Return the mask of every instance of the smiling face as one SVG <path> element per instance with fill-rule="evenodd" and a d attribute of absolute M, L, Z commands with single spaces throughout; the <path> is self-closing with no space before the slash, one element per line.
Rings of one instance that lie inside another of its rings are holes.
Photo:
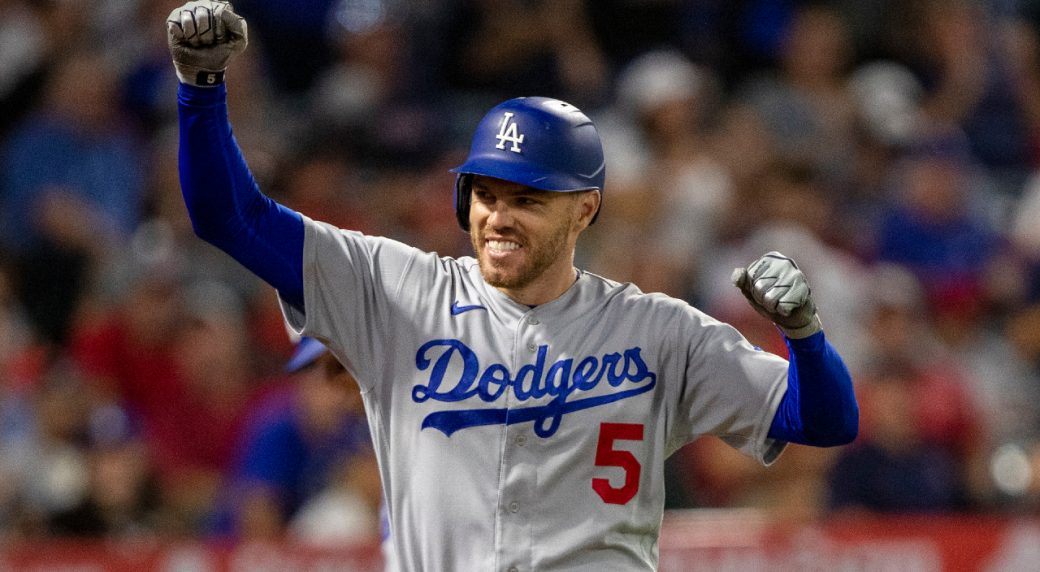
<path fill-rule="evenodd" d="M 489 177 L 475 176 L 472 185 L 472 197 L 469 215 L 471 240 L 484 280 L 518 302 L 534 305 L 550 301 L 564 292 L 575 279 L 573 260 L 577 236 L 587 227 L 599 204 L 599 193 L 594 191 L 578 192 L 548 192 Z"/>

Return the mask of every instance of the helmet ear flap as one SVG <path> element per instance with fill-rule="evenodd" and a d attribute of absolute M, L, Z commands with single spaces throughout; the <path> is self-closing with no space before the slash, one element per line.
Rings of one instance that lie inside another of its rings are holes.
<path fill-rule="evenodd" d="M 456 178 L 455 189 L 455 201 L 454 199 L 457 220 L 462 230 L 469 232 L 470 228 L 469 218 L 469 214 L 471 203 L 471 190 L 473 175 L 469 174 L 458 174 Z"/>

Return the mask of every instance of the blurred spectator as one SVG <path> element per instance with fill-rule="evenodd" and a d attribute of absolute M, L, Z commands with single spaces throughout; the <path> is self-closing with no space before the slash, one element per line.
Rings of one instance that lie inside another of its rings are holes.
<path fill-rule="evenodd" d="M 145 261 L 130 259 L 123 301 L 110 312 L 100 314 L 77 329 L 73 345 L 75 355 L 107 401 L 124 407 L 141 422 L 143 436 L 161 476 L 166 525 L 181 531 L 193 530 L 208 516 L 222 472 L 227 468 L 247 403 L 263 388 L 253 375 L 244 305 L 233 291 L 218 283 L 182 284 L 177 268 L 164 259 Z"/>
<path fill-rule="evenodd" d="M 968 136 L 973 154 L 986 166 L 1005 193 L 1019 186 L 1036 160 L 1035 141 L 1040 129 L 1040 104 L 1037 30 L 1030 28 L 1011 14 L 1001 14 L 996 7 L 964 0 L 950 1 L 933 0 L 920 3 L 911 20 L 917 45 L 908 58 L 924 79 L 928 94 L 925 108 L 932 119 L 938 123 L 962 129 Z"/>
<path fill-rule="evenodd" d="M 97 52 L 79 52 L 65 60 L 48 83 L 44 107 L 17 128 L 3 149 L 0 202 L 0 241 L 20 257 L 17 289 L 35 326 L 48 342 L 62 343 L 93 264 L 114 241 L 124 240 L 138 223 L 144 190 L 142 142 L 125 125 L 116 105 L 115 80 L 109 63 Z"/>
<path fill-rule="evenodd" d="M 670 12 L 673 3 L 666 2 L 650 3 L 619 3 L 629 10 L 647 5 L 661 15 L 663 22 L 657 22 L 657 38 L 665 37 L 676 25 L 679 36 L 676 44 L 693 60 L 714 70 L 728 87 L 740 82 L 750 72 L 774 61 L 781 30 L 785 28 L 792 7 L 790 2 L 729 2 L 725 0 L 684 0 L 677 3 L 678 17 Z M 628 26 L 628 22 L 618 21 L 619 37 L 624 38 L 622 30 Z M 758 41 L 763 36 L 769 38 L 764 42 Z M 626 11 L 619 10 L 621 16 Z"/>
<path fill-rule="evenodd" d="M 829 476 L 830 505 L 833 510 L 864 510 L 893 513 L 922 512 L 950 512 L 967 508 L 967 498 L 962 469 L 956 456 L 948 449 L 923 435 L 918 418 L 921 399 L 926 398 L 917 391 L 918 382 L 915 375 L 902 364 L 893 363 L 880 366 L 867 381 L 862 382 L 859 397 L 863 414 L 861 436 L 856 443 L 841 452 Z"/>
<path fill-rule="evenodd" d="M 32 460 L 41 454 L 41 448 L 36 439 L 36 429 L 35 425 L 36 405 L 25 392 L 15 393 L 8 386 L 0 389 L 0 538 L 5 538 L 30 531 L 30 524 L 27 520 L 26 493 L 30 486 L 31 475 L 28 470 L 31 466 Z"/>
<path fill-rule="evenodd" d="M 176 90 L 177 79 L 169 64 L 169 51 L 164 34 L 128 34 L 114 35 L 107 29 L 111 22 L 131 18 L 138 18 L 142 21 L 163 22 L 178 3 L 174 0 L 97 0 L 93 12 L 92 27 L 95 33 L 105 37 L 104 48 L 108 57 L 117 62 L 120 77 L 118 96 L 127 118 L 133 121 L 136 128 L 146 136 L 150 136 L 176 120 L 176 100 L 168 96 Z"/>
<path fill-rule="evenodd" d="M 39 380 L 31 402 L 33 412 L 22 438 L 22 444 L 30 445 L 32 453 L 15 459 L 25 465 L 12 467 L 16 483 L 20 486 L 18 498 L 19 506 L 15 517 L 21 533 L 30 535 L 47 533 L 49 519 L 70 509 L 80 503 L 87 494 L 89 475 L 88 461 L 81 445 L 86 437 L 92 399 L 89 388 L 74 365 L 61 360 L 50 365 Z"/>
<path fill-rule="evenodd" d="M 119 301 L 106 311 L 99 311 L 80 323 L 74 332 L 70 344 L 72 354 L 102 393 L 111 400 L 123 402 L 143 422 L 143 431 L 151 438 L 150 419 L 161 414 L 177 392 L 179 381 L 174 350 L 170 342 L 175 339 L 184 319 L 183 301 L 179 295 L 180 271 L 171 260 L 164 258 L 151 259 L 131 249 L 124 257 L 105 269 L 112 299 Z"/>
<path fill-rule="evenodd" d="M 365 201 L 364 197 L 372 191 L 363 183 L 355 168 L 343 154 L 337 150 L 313 149 L 299 155 L 291 162 L 281 167 L 280 193 L 284 196 L 284 205 L 310 217 L 325 220 L 338 227 L 372 233 L 376 229 L 371 201 Z"/>
<path fill-rule="evenodd" d="M 898 381 L 900 385 L 881 385 L 882 398 L 894 398 L 905 393 L 911 397 L 912 439 L 926 447 L 937 447 L 955 463 L 963 503 L 972 503 L 953 508 L 980 507 L 992 493 L 986 472 L 993 429 L 986 400 L 977 390 L 979 383 L 958 355 L 959 350 L 953 349 L 940 338 L 930 317 L 927 294 L 922 284 L 910 271 L 897 265 L 882 264 L 875 267 L 867 285 L 867 305 L 871 311 L 864 320 L 870 335 L 865 342 L 864 386 L 875 377 L 883 377 L 885 381 Z"/>
<path fill-rule="evenodd" d="M 859 126 L 870 138 L 882 144 L 898 148 L 912 143 L 916 131 L 921 125 L 921 101 L 923 97 L 924 87 L 912 71 L 903 65 L 892 61 L 876 60 L 857 67 L 849 76 L 848 86 L 856 104 L 856 119 Z"/>
<path fill-rule="evenodd" d="M 925 88 L 912 71 L 903 64 L 890 60 L 873 60 L 855 68 L 846 81 L 855 104 L 854 136 L 855 146 L 849 158 L 849 178 L 838 182 L 841 193 L 834 205 L 834 220 L 831 225 L 834 242 L 858 256 L 869 258 L 873 253 L 876 229 L 886 207 L 892 179 L 892 167 L 921 134 L 926 122 L 921 106 Z"/>
<path fill-rule="evenodd" d="M 34 365 L 37 360 L 34 354 L 35 336 L 25 311 L 16 295 L 13 275 L 14 266 L 9 258 L 0 249 L 0 395 L 10 392 L 18 392 L 28 389 L 36 374 Z"/>
<path fill-rule="evenodd" d="M 610 215 L 591 229 L 593 240 L 610 240 L 612 247 L 590 246 L 600 257 L 588 261 L 594 271 L 609 268 L 609 273 L 635 282 L 648 291 L 660 291 L 681 297 L 689 296 L 703 260 L 713 249 L 733 197 L 729 173 L 716 157 L 711 145 L 709 121 L 719 97 L 717 79 L 710 70 L 694 64 L 675 50 L 650 51 L 629 63 L 619 75 L 615 110 L 605 112 L 601 124 L 609 164 L 618 166 L 608 172 L 609 194 L 604 205 Z"/>
<path fill-rule="evenodd" d="M 944 292 L 932 306 L 934 329 L 937 336 L 947 348 L 953 360 L 963 369 L 965 386 L 973 395 L 973 399 L 983 410 L 989 435 L 996 443 L 1040 438 L 1040 409 L 1033 405 L 1040 402 L 1040 374 L 1028 359 L 1029 353 L 1016 349 L 1005 334 L 1000 318 L 986 306 L 992 305 L 991 297 L 968 289 Z M 1011 279 L 1021 282 L 1021 273 L 1006 267 L 993 272 L 998 273 L 1011 272 Z"/>
<path fill-rule="evenodd" d="M 310 88 L 314 80 L 332 62 L 332 50 L 328 38 L 331 15 L 336 0 L 241 0 L 235 3 L 236 12 L 245 17 L 249 24 L 250 42 L 262 56 L 267 76 L 274 88 L 287 95 L 298 96 Z M 380 0 L 355 0 L 375 9 L 385 3 Z"/>
<path fill-rule="evenodd" d="M 726 220 L 719 226 L 721 241 L 738 240 L 747 235 L 753 222 L 743 196 L 753 192 L 761 175 L 770 165 L 784 161 L 774 144 L 762 117 L 750 105 L 728 98 L 718 114 L 718 125 L 713 138 L 716 158 L 726 169 L 730 175 L 733 188 L 732 208 L 725 214 Z"/>
<path fill-rule="evenodd" d="M 1010 240 L 1026 265 L 1026 273 L 1024 277 L 1025 297 L 1022 304 L 1011 310 L 1011 314 L 1006 330 L 1006 337 L 1025 362 L 1031 365 L 1034 375 L 1040 374 L 1040 170 L 1037 170 L 1028 181 L 1017 205 L 1010 232 Z M 1040 436 L 1040 425 L 1034 428 Z M 1034 409 L 1040 416 L 1040 407 Z M 1036 10 L 1040 15 L 1040 5 Z"/>
<path fill-rule="evenodd" d="M 382 494 L 378 468 L 374 455 L 365 453 L 341 460 L 331 468 L 328 481 L 320 491 L 301 506 L 289 524 L 289 536 L 291 540 L 311 545 L 330 546 L 386 540 L 388 532 L 381 520 L 380 505 Z"/>
<path fill-rule="evenodd" d="M 454 176 L 447 171 L 458 162 L 449 156 L 426 168 L 412 172 L 395 173 L 381 180 L 375 189 L 375 197 L 370 208 L 381 217 L 381 227 L 400 240 L 410 240 L 417 248 L 447 256 L 464 256 L 472 253 L 469 235 L 459 228 L 452 199 L 445 197 L 444 192 L 454 188 Z"/>
<path fill-rule="evenodd" d="M 806 161 L 830 178 L 845 179 L 849 165 L 846 159 L 851 152 L 855 105 L 844 78 L 852 58 L 848 31 L 839 13 L 823 4 L 810 3 L 796 9 L 783 33 L 778 69 L 746 82 L 740 89 L 741 97 L 762 117 L 775 146 L 783 157 L 794 160 Z"/>
<path fill-rule="evenodd" d="M 1027 182 L 1015 209 L 1009 233 L 1009 238 L 1016 252 L 1026 266 L 1025 287 L 1025 302 L 1030 303 L 1040 302 L 1040 169 L 1038 169 Z"/>
<path fill-rule="evenodd" d="M 174 338 L 172 346 L 177 384 L 160 412 L 151 418 L 155 439 L 151 444 L 163 481 L 166 502 L 185 530 L 194 531 L 211 515 L 222 477 L 232 463 L 234 450 L 243 430 L 247 414 L 254 400 L 261 398 L 266 388 L 254 369 L 255 362 L 248 344 L 246 307 L 231 289 L 219 283 L 203 282 L 186 287 L 181 294 L 186 320 Z"/>
<path fill-rule="evenodd" d="M 825 515 L 827 511 L 827 476 L 838 451 L 834 449 L 816 449 L 790 444 L 780 459 L 768 469 L 736 453 L 721 440 L 713 438 L 703 438 L 677 451 L 666 463 L 668 486 L 666 506 L 670 508 L 751 508 L 761 510 L 770 517 L 786 523 L 810 522 Z"/>
<path fill-rule="evenodd" d="M 337 3 L 328 31 L 333 52 L 333 62 L 318 78 L 309 94 L 314 124 L 309 140 L 318 142 L 315 146 L 344 153 L 361 164 L 382 169 L 418 169 L 428 165 L 453 143 L 448 115 L 441 112 L 440 81 L 428 71 L 437 68 L 442 57 L 436 47 L 420 43 L 426 34 L 439 32 L 443 24 L 436 18 L 429 18 L 418 5 L 384 0 L 362 2 L 343 0 Z M 432 30 L 420 30 L 420 26 L 430 26 Z"/>
<path fill-rule="evenodd" d="M 88 473 L 86 489 L 78 504 L 49 516 L 48 531 L 57 536 L 107 538 L 137 538 L 154 536 L 160 528 L 159 493 L 147 445 L 139 438 L 132 421 L 124 411 L 113 404 L 94 409 L 89 417 L 86 444 L 86 458 Z"/>
<path fill-rule="evenodd" d="M 13 132 L 4 154 L 4 185 L 5 193 L 3 238 L 10 247 L 20 251 L 47 240 L 58 245 L 88 250 L 105 241 L 125 239 L 138 221 L 143 193 L 142 143 L 123 121 L 114 89 L 117 83 L 109 62 L 98 52 L 77 52 L 64 61 L 48 84 L 42 109 Z"/>
<path fill-rule="evenodd" d="M 703 15 L 700 19 L 685 17 L 680 11 L 682 2 L 632 2 L 628 0 L 595 0 L 584 2 L 591 30 L 595 35 L 595 41 L 599 45 L 612 68 L 619 68 L 646 52 L 668 46 L 678 47 L 683 27 L 712 21 Z M 699 0 L 696 4 L 709 5 L 718 3 Z"/>
<path fill-rule="evenodd" d="M 316 543 L 345 542 L 378 539 L 378 509 L 381 496 L 378 473 L 358 386 L 351 376 L 318 340 L 303 338 L 285 369 L 292 377 L 287 385 L 274 392 L 251 409 L 247 429 L 237 452 L 235 466 L 225 489 L 229 513 L 218 527 L 241 539 L 283 539 L 289 530 L 297 540 Z"/>
<path fill-rule="evenodd" d="M 580 0 L 464 0 L 454 11 L 455 20 L 446 33 L 449 44 L 446 71 L 450 86 L 465 92 L 477 92 L 496 101 L 515 97 L 535 94 L 563 99 L 583 109 L 589 109 L 602 102 L 607 93 L 609 76 L 603 54 L 594 37 L 584 3 Z"/>
<path fill-rule="evenodd" d="M 962 290 L 969 296 L 983 296 L 991 263 L 999 252 L 1000 240 L 984 213 L 976 207 L 985 190 L 971 174 L 971 161 L 957 142 L 938 141 L 920 150 L 914 151 L 900 164 L 889 203 L 882 212 L 877 234 L 876 255 L 880 260 L 899 264 L 910 268 L 922 282 L 930 302 L 936 304 Z"/>
<path fill-rule="evenodd" d="M 34 336 L 24 311 L 14 293 L 12 281 L 12 267 L 8 259 L 0 252 L 0 539 L 25 527 L 24 516 L 26 500 L 25 494 L 32 476 L 29 471 L 35 458 L 40 455 L 40 444 L 38 440 L 36 395 L 40 392 L 39 382 L 45 368 L 47 355 L 35 344 Z"/>
<path fill-rule="evenodd" d="M 32 97 L 39 87 L 47 62 L 47 37 L 43 29 L 43 20 L 31 4 L 23 0 L 0 0 L 0 13 L 5 14 L 0 24 L 0 77 L 0 108 L 5 110 L 0 121 L 0 135 L 5 134 L 12 124 L 16 123 L 31 106 Z"/>

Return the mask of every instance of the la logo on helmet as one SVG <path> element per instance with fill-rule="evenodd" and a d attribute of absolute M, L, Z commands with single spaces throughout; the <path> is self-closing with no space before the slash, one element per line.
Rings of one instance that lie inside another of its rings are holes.
<path fill-rule="evenodd" d="M 505 112 L 501 122 L 499 132 L 495 138 L 499 141 L 495 148 L 505 150 L 505 145 L 507 141 L 512 143 L 509 150 L 516 153 L 520 153 L 521 149 L 519 145 L 523 143 L 524 135 L 518 133 L 518 124 L 510 119 L 515 115 L 511 112 Z"/>

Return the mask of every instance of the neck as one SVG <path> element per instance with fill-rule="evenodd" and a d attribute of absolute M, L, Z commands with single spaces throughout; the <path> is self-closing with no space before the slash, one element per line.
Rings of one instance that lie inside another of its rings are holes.
<path fill-rule="evenodd" d="M 563 272 L 557 272 L 551 278 L 544 275 L 540 279 L 526 286 L 517 288 L 501 287 L 495 288 L 516 302 L 533 307 L 553 301 L 567 291 L 577 279 L 578 273 L 572 262 Z"/>

